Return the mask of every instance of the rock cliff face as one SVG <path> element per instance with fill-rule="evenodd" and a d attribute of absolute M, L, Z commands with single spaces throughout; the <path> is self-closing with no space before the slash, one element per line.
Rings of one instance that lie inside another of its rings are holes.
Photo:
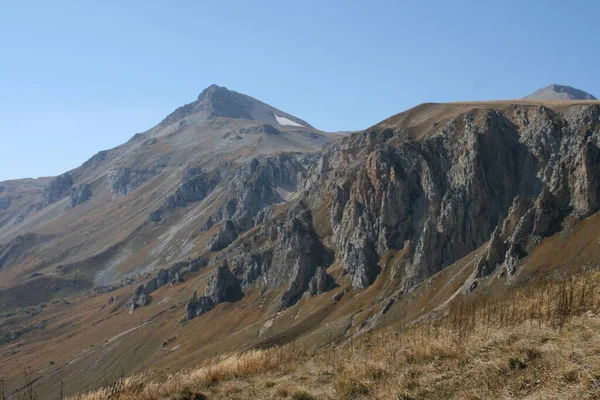
<path fill-rule="evenodd" d="M 200 201 L 206 197 L 215 187 L 219 182 L 221 180 L 217 170 L 209 174 L 204 172 L 201 169 L 193 168 L 187 170 L 182 180 L 175 193 L 167 198 L 165 206 L 166 209 L 172 209 L 176 207 L 184 207 L 188 204 Z"/>
<path fill-rule="evenodd" d="M 73 184 L 73 179 L 70 173 L 66 173 L 59 176 L 53 180 L 50 184 L 44 191 L 42 195 L 42 200 L 38 206 L 38 210 L 58 201 L 67 195 Z"/>
<path fill-rule="evenodd" d="M 240 299 L 243 295 L 240 282 L 232 273 L 229 268 L 226 259 L 222 265 L 218 267 L 209 280 L 203 295 L 198 297 L 195 290 L 186 307 L 185 317 L 189 320 L 196 316 L 201 315 L 211 310 L 216 305 L 222 302 L 234 302 Z"/>
<path fill-rule="evenodd" d="M 191 259 L 187 262 L 181 262 L 173 264 L 169 269 L 159 269 L 155 277 L 136 287 L 130 302 L 131 307 L 129 312 L 131 313 L 137 308 L 141 306 L 147 306 L 151 301 L 150 294 L 168 284 L 175 285 L 184 281 L 184 277 L 191 272 L 196 272 L 207 265 L 207 259 L 203 258 L 198 258 L 194 259 Z"/>
<path fill-rule="evenodd" d="M 584 218 L 600 210 L 600 105 L 575 105 L 559 111 L 541 106 L 514 105 L 499 109 L 472 109 L 432 126 L 416 140 L 410 129 L 394 125 L 393 119 L 366 131 L 327 145 L 317 162 L 295 182 L 303 194 L 302 199 L 287 203 L 285 212 L 274 216 L 270 207 L 256 217 L 259 227 L 224 253 L 232 260 L 232 270 L 243 288 L 255 283 L 270 288 L 287 287 L 280 300 L 281 307 L 292 305 L 303 293 L 316 294 L 328 288 L 327 268 L 337 258 L 355 288 L 362 289 L 372 284 L 380 272 L 379 260 L 393 250 L 404 250 L 408 255 L 393 274 L 401 279 L 404 290 L 410 290 L 415 285 L 488 242 L 484 255 L 478 262 L 477 277 L 485 277 L 501 267 L 514 275 L 520 259 L 527 255 L 540 240 L 559 230 L 565 217 Z M 316 223 L 330 227 L 327 248 L 312 226 Z M 327 208 L 327 221 L 314 221 L 312 210 Z"/>
<path fill-rule="evenodd" d="M 526 220 L 514 234 L 513 242 L 532 241 L 531 235 L 545 236 L 555 232 L 566 214 L 581 218 L 598 211 L 598 166 L 599 106 L 574 106 L 561 113 L 541 106 L 514 106 L 504 110 L 475 110 L 453 118 L 418 141 L 413 140 L 407 131 L 376 128 L 327 146 L 320 161 L 311 171 L 307 179 L 308 199 L 313 204 L 328 201 L 336 253 L 356 288 L 363 288 L 371 284 L 379 272 L 378 260 L 390 250 L 399 250 L 408 246 L 412 254 L 401 273 L 407 289 L 484 244 L 509 215 L 509 209 L 526 214 L 529 206 L 519 199 L 528 199 L 536 208 L 530 212 L 532 227 L 528 230 Z M 510 230 L 507 226 L 503 237 L 507 241 Z M 523 215 L 510 215 L 514 221 Z M 511 254 L 518 254 L 514 245 Z"/>
<path fill-rule="evenodd" d="M 298 176 L 306 172 L 303 161 L 306 156 L 299 156 L 292 154 L 280 154 L 282 155 L 256 157 L 234 170 L 232 174 L 225 179 L 228 183 L 225 190 L 228 195 L 224 205 L 218 208 L 216 212 L 212 214 L 204 228 L 207 229 L 215 223 L 226 220 L 230 220 L 239 233 L 254 227 L 256 215 L 270 205 L 285 202 L 289 194 L 297 191 Z"/>
<path fill-rule="evenodd" d="M 231 220 L 227 220 L 220 228 L 218 232 L 211 240 L 208 245 L 208 251 L 218 251 L 226 248 L 229 244 L 233 242 L 238 235 L 237 229 L 234 224 Z"/>
<path fill-rule="evenodd" d="M 75 188 L 71 188 L 70 193 L 71 202 L 70 207 L 72 208 L 77 206 L 85 202 L 91 198 L 92 192 L 88 184 L 80 184 Z"/>
<path fill-rule="evenodd" d="M 110 189 L 112 191 L 113 199 L 121 197 L 134 190 L 145 183 L 157 174 L 158 172 L 154 170 L 136 170 L 129 168 L 116 168 L 109 171 L 107 178 L 107 185 Z"/>

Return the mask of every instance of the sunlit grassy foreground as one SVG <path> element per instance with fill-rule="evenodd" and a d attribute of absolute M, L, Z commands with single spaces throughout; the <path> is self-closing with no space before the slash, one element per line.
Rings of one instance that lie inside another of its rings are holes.
<path fill-rule="evenodd" d="M 354 341 L 309 353 L 294 345 L 223 356 L 209 361 L 195 369 L 183 371 L 165 378 L 144 374 L 122 379 L 105 388 L 70 398 L 82 400 L 129 399 L 254 399 L 273 398 L 306 399 L 350 399 L 363 398 L 386 399 L 501 399 L 506 398 L 557 399 L 600 399 L 600 274 L 595 272 L 578 276 L 570 280 L 543 284 L 537 283 L 508 291 L 499 299 L 478 297 L 468 300 L 455 302 L 443 315 L 402 330 L 390 328 L 364 334 Z"/>

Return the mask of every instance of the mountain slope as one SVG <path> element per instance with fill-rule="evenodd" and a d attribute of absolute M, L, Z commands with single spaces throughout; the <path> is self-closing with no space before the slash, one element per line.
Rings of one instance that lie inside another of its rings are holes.
<path fill-rule="evenodd" d="M 41 279 L 63 279 L 79 289 L 68 304 L 52 304 L 0 319 L 5 339 L 0 373 L 16 388 L 18 366 L 31 365 L 39 376 L 38 385 L 55 394 L 54 381 L 68 380 L 69 393 L 102 384 L 107 374 L 122 368 L 128 375 L 151 368 L 160 376 L 222 353 L 293 343 L 312 349 L 352 339 L 366 332 L 391 325 L 402 327 L 447 311 L 453 302 L 483 294 L 500 294 L 527 281 L 599 268 L 600 166 L 600 103 L 594 102 L 520 101 L 440 104 L 424 104 L 390 118 L 366 130 L 325 144 L 319 153 L 281 152 L 259 145 L 280 139 L 291 140 L 313 134 L 324 141 L 330 137 L 309 128 L 276 128 L 261 121 L 205 116 L 205 106 L 97 157 L 49 185 L 39 197 L 43 206 L 26 217 L 23 225 L 49 219 L 33 237 L 27 235 L 0 248 L 0 256 L 14 261 L 1 272 L 15 281 L 0 293 L 0 304 L 8 304 Z M 92 196 L 64 212 L 66 208 L 87 197 L 85 187 L 68 197 L 69 184 L 89 184 Z M 24 271 L 40 271 L 44 276 L 24 279 Z M 94 291 L 81 291 L 82 285 L 100 284 Z M 196 117 L 203 122 L 191 127 L 185 125 Z M 243 139 L 229 140 L 233 133 Z"/>
<path fill-rule="evenodd" d="M 598 100 L 593 95 L 578 89 L 569 86 L 553 84 L 537 90 L 531 94 L 523 98 L 525 100 Z"/>
<path fill-rule="evenodd" d="M 66 282 L 78 280 L 80 287 L 115 283 L 123 277 L 153 269 L 156 265 L 196 256 L 200 245 L 188 244 L 174 246 L 175 242 L 189 242 L 202 226 L 205 231 L 213 224 L 232 217 L 246 228 L 263 205 L 283 201 L 295 188 L 296 174 L 305 168 L 303 159 L 307 154 L 317 152 L 323 143 L 338 137 L 314 129 L 306 122 L 250 97 L 213 85 L 203 91 L 196 101 L 177 110 L 149 131 L 135 135 L 131 140 L 116 148 L 100 152 L 79 167 L 52 179 L 38 180 L 39 184 L 4 182 L 0 213 L 0 242 L 7 253 L 10 247 L 11 259 L 0 270 L 0 290 L 17 283 L 26 284 L 32 279 L 58 279 Z M 273 169 L 273 162 L 287 167 L 285 174 L 263 178 L 250 189 L 241 186 L 227 187 L 241 174 L 247 179 L 262 176 L 264 168 Z M 44 245 L 37 245 L 26 253 L 18 244 L 24 234 L 44 238 Z M 199 204 L 208 195 L 215 214 L 199 215 L 198 210 L 208 208 Z M 27 291 L 23 291 L 22 305 L 28 305 Z M 211 182 L 209 188 L 204 187 L 205 179 Z M 186 217 L 189 212 L 193 221 Z"/>

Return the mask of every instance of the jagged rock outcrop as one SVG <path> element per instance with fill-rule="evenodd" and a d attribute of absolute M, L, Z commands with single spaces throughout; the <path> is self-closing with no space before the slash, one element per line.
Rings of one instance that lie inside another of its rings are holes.
<path fill-rule="evenodd" d="M 207 173 L 203 172 L 203 170 L 198 168 L 191 168 L 186 170 L 185 174 L 175 193 L 167 198 L 165 208 L 168 209 L 172 209 L 176 207 L 184 207 L 188 204 L 200 201 L 206 197 L 216 186 L 220 180 L 220 176 L 217 170 Z"/>
<path fill-rule="evenodd" d="M 157 286 L 160 287 L 161 287 L 165 285 L 169 282 L 169 271 L 162 269 L 160 269 L 158 274 L 156 278 Z"/>
<path fill-rule="evenodd" d="M 38 206 L 38 210 L 39 210 L 51 204 L 56 202 L 64 197 L 68 194 L 70 189 L 73 184 L 73 179 L 70 173 L 65 173 L 55 178 L 50 184 L 44 191 L 42 195 L 42 198 Z"/>
<path fill-rule="evenodd" d="M 198 257 L 200 258 L 191 259 L 187 262 L 179 262 L 174 264 L 168 269 L 160 269 L 155 277 L 142 284 L 137 286 L 131 299 L 131 303 L 135 305 L 130 310 L 132 313 L 138 306 L 147 306 L 151 300 L 150 294 L 162 287 L 168 284 L 173 285 L 184 281 L 184 275 L 192 272 L 196 272 L 208 264 L 208 260 L 205 258 Z M 222 282 L 217 282 L 219 287 L 226 285 Z"/>
<path fill-rule="evenodd" d="M 156 278 L 153 278 L 144 284 L 143 287 L 142 293 L 145 294 L 149 294 L 155 291 L 159 287 Z"/>
<path fill-rule="evenodd" d="M 197 295 L 197 290 L 194 290 L 194 291 L 191 297 L 186 305 L 185 316 L 186 320 L 190 320 L 194 318 L 196 315 Z"/>
<path fill-rule="evenodd" d="M 309 286 L 319 267 L 327 268 L 333 261 L 333 253 L 325 247 L 316 234 L 312 225 L 312 215 L 304 203 L 297 203 L 285 214 L 281 214 L 265 223 L 248 238 L 236 243 L 235 247 L 228 247 L 227 254 L 232 260 L 232 271 L 242 288 L 246 288 L 253 283 L 271 289 L 287 286 L 279 300 L 278 307 L 288 307 L 293 304 L 308 290 Z M 321 283 L 317 277 L 317 282 Z"/>
<path fill-rule="evenodd" d="M 237 238 L 238 234 L 237 230 L 234 224 L 231 220 L 227 220 L 220 228 L 218 232 L 210 241 L 208 245 L 208 251 L 217 251 L 221 250 L 225 248 Z"/>
<path fill-rule="evenodd" d="M 134 190 L 145 183 L 156 175 L 159 172 L 155 170 L 136 170 L 129 168 L 116 168 L 110 170 L 107 176 L 107 180 L 106 182 L 112 193 L 114 199 L 121 197 Z"/>
<path fill-rule="evenodd" d="M 214 307 L 214 302 L 209 298 L 205 296 L 200 296 L 198 299 L 197 292 L 198 291 L 194 291 L 192 296 L 188 302 L 186 306 L 185 319 L 190 320 L 197 316 L 201 315 L 213 309 Z"/>
<path fill-rule="evenodd" d="M 333 280 L 327 273 L 325 268 L 320 267 L 316 270 L 315 274 L 309 283 L 308 292 L 311 295 L 316 295 L 321 294 L 328 290 Z"/>
<path fill-rule="evenodd" d="M 212 300 L 216 304 L 224 301 L 233 302 L 239 300 L 242 296 L 242 292 L 240 282 L 232 273 L 229 268 L 226 260 L 224 260 L 222 265 L 218 267 L 214 275 L 210 279 L 205 289 L 204 296 Z"/>
<path fill-rule="evenodd" d="M 408 288 L 476 249 L 486 242 L 506 217 L 517 196 L 535 199 L 539 204 L 536 212 L 534 233 L 544 236 L 555 230 L 565 212 L 582 218 L 597 210 L 598 169 L 597 144 L 598 106 L 572 106 L 562 114 L 541 106 L 514 106 L 505 111 L 477 110 L 461 114 L 432 130 L 419 141 L 412 140 L 409 131 L 379 127 L 325 146 L 321 162 L 312 168 L 303 183 L 310 204 L 328 203 L 336 255 L 344 262 L 344 271 L 349 274 L 354 286 L 360 289 L 370 285 L 379 273 L 378 260 L 390 250 L 399 250 L 410 243 L 411 255 L 401 274 Z M 518 254 L 516 243 L 510 254 Z M 497 251 L 492 251 L 491 258 L 497 257 Z"/>
<path fill-rule="evenodd" d="M 296 302 L 308 288 L 310 282 L 319 267 L 328 267 L 333 261 L 333 254 L 321 243 L 312 226 L 312 215 L 305 205 L 299 203 L 291 210 L 282 225 L 274 226 L 275 231 L 270 234 L 276 234 L 275 245 L 272 251 L 271 263 L 266 272 L 266 281 L 275 288 L 283 284 L 288 284 L 287 290 L 283 293 L 280 303 L 282 307 L 288 307 Z"/>
<path fill-rule="evenodd" d="M 583 218 L 600 210 L 599 165 L 600 106 L 572 106 L 559 112 L 542 106 L 514 105 L 501 110 L 474 109 L 457 115 L 433 126 L 415 141 L 411 131 L 391 120 L 364 132 L 326 145 L 319 161 L 296 181 L 303 195 L 301 201 L 288 204 L 285 213 L 273 214 L 271 207 L 257 214 L 258 229 L 226 250 L 233 262 L 232 270 L 245 287 L 253 283 L 271 288 L 288 285 L 280 306 L 287 307 L 306 291 L 316 292 L 323 274 L 317 267 L 327 268 L 331 261 L 321 239 L 315 234 L 312 225 L 318 222 L 354 287 L 360 289 L 371 285 L 380 273 L 379 260 L 391 251 L 406 251 L 401 264 L 394 267 L 405 291 L 490 241 L 477 262 L 476 277 L 485 277 L 502 265 L 512 275 L 521 260 L 544 238 L 559 230 L 565 216 Z M 310 210 L 322 209 L 325 203 L 329 221 L 314 221 Z M 308 205 L 302 212 L 298 208 L 298 204 Z"/>
<path fill-rule="evenodd" d="M 195 290 L 186 307 L 186 319 L 191 319 L 196 316 L 201 315 L 209 311 L 221 302 L 234 302 L 240 299 L 243 295 L 242 288 L 239 281 L 232 273 L 228 267 L 228 263 L 225 259 L 222 265 L 217 268 L 215 272 L 211 277 L 205 289 L 203 296 L 197 297 L 197 293 Z"/>
<path fill-rule="evenodd" d="M 81 165 L 84 168 L 95 168 L 104 163 L 110 159 L 111 159 L 115 152 L 111 150 L 104 150 L 97 153 Z"/>
<path fill-rule="evenodd" d="M 233 258 L 232 265 L 232 271 L 236 277 L 240 280 L 242 288 L 244 289 L 256 282 L 260 277 L 264 278 L 265 268 L 267 268 L 271 261 L 272 257 L 272 252 L 268 251 L 263 252 L 257 252 L 255 253 L 245 252 Z M 266 285 L 266 281 L 263 279 L 260 284 Z"/>
<path fill-rule="evenodd" d="M 91 198 L 92 192 L 89 184 L 80 184 L 75 188 L 71 188 L 70 192 L 70 196 L 71 200 L 70 208 L 73 208 L 85 202 Z"/>
<path fill-rule="evenodd" d="M 211 215 L 203 229 L 208 229 L 214 224 L 226 220 L 232 220 L 239 234 L 255 226 L 255 217 L 268 206 L 286 201 L 289 195 L 297 190 L 298 177 L 306 171 L 302 161 L 303 158 L 292 154 L 280 154 L 280 155 L 256 157 L 247 163 L 237 168 L 227 180 L 229 183 L 225 191 L 228 195 L 227 200 L 224 205 Z"/>

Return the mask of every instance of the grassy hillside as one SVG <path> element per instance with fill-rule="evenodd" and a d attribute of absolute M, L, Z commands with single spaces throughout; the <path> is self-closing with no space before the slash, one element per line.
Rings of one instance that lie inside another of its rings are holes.
<path fill-rule="evenodd" d="M 565 398 L 600 399 L 600 272 L 586 272 L 570 279 L 530 283 L 506 292 L 500 299 L 480 296 L 455 301 L 444 310 L 410 327 L 399 329 L 392 327 L 368 333 L 340 346 L 332 346 L 309 352 L 296 344 L 223 356 L 208 361 L 194 369 L 185 370 L 163 378 L 147 373 L 116 380 L 100 390 L 71 397 L 72 400 L 139 399 L 238 399 L 261 398 L 316 399 L 349 399 L 364 398 L 387 399 L 459 399 L 516 398 L 549 399 Z"/>

